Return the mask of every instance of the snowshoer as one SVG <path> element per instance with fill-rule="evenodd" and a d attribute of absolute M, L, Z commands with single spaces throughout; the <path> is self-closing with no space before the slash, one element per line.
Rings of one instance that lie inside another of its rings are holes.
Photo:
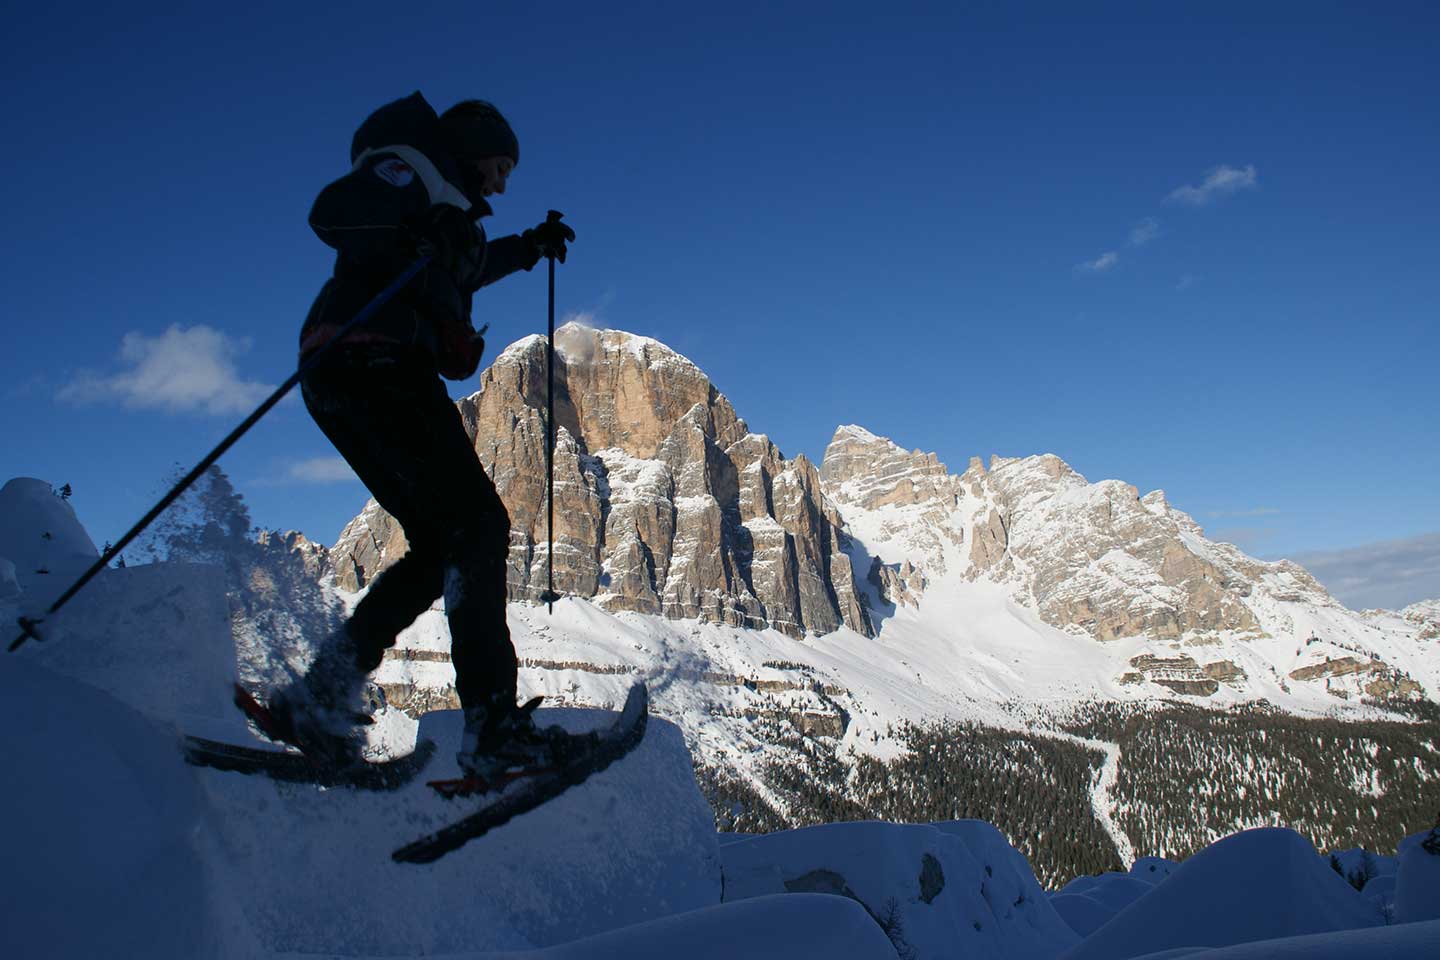
<path fill-rule="evenodd" d="M 419 92 L 378 109 L 358 128 L 351 145 L 352 171 L 324 188 L 310 213 L 310 224 L 321 240 L 338 251 L 333 275 L 323 286 L 302 328 L 301 363 L 420 255 L 430 255 L 430 263 L 370 320 L 336 343 L 301 382 L 304 402 L 313 419 L 378 501 L 402 526 L 410 551 L 375 579 L 347 622 L 323 643 L 307 673 L 273 693 L 268 707 L 287 741 L 336 765 L 360 760 L 356 721 L 363 722 L 362 701 L 367 679 L 400 632 L 442 595 L 452 642 L 452 657 L 466 728 L 458 760 L 467 774 L 483 778 L 506 768 L 548 765 L 571 744 L 560 728 L 538 728 L 530 717 L 534 706 L 516 707 L 516 657 L 506 623 L 506 567 L 511 527 L 506 509 L 485 470 L 441 379 L 467 380 L 478 368 L 485 342 L 471 322 L 471 296 L 479 289 L 548 256 L 563 261 L 574 232 L 554 218 L 522 233 L 487 241 L 478 219 L 494 212 L 485 198 L 502 193 L 519 157 L 518 141 L 502 113 L 486 101 L 464 100 L 438 116 Z"/>

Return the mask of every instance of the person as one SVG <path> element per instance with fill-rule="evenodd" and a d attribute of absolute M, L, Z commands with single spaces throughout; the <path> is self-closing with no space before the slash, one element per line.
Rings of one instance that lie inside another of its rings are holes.
<path fill-rule="evenodd" d="M 534 703 L 516 706 L 516 657 L 506 623 L 506 563 L 510 539 L 509 517 L 440 378 L 465 380 L 477 371 L 485 342 L 470 320 L 473 293 L 548 256 L 563 261 L 575 233 L 555 216 L 524 232 L 487 241 L 479 220 L 493 212 L 487 198 L 502 194 L 519 159 L 518 141 L 504 116 L 489 102 L 467 99 L 439 115 L 418 92 L 374 111 L 352 137 L 350 172 L 322 189 L 308 222 L 321 240 L 337 251 L 333 275 L 323 286 L 301 328 L 300 363 L 329 345 L 301 382 L 303 400 L 313 419 L 383 508 L 400 523 L 410 549 L 377 577 L 343 626 L 323 642 L 308 671 L 273 693 L 267 706 L 281 739 L 334 764 L 361 762 L 358 732 L 367 680 L 400 632 L 442 595 L 465 730 L 458 760 L 466 774 L 483 778 L 515 766 L 546 766 L 569 742 L 559 728 L 537 728 L 531 717 Z M 370 319 L 337 341 L 341 328 L 422 254 L 429 263 Z"/>

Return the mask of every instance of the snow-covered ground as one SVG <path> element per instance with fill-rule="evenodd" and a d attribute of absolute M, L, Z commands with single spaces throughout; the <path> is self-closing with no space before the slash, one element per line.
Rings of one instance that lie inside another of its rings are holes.
<path fill-rule="evenodd" d="M 101 587 L 70 609 L 49 641 L 9 657 L 0 671 L 0 746 L 17 771 L 0 801 L 0 817 L 12 827 L 8 870 L 0 889 L 7 957 L 115 956 L 220 958 L 434 956 L 457 958 L 838 957 L 1116 958 L 1221 948 L 1205 957 L 1293 956 L 1432 957 L 1440 941 L 1440 859 L 1411 837 L 1370 895 L 1355 892 L 1305 840 L 1287 829 L 1254 830 L 1223 840 L 1179 865 L 1144 860 L 1129 873 L 1080 879 L 1051 898 L 1040 889 L 1026 861 L 992 826 L 975 821 L 925 825 L 839 824 L 754 837 L 716 836 L 678 728 L 658 719 L 639 751 L 565 797 L 428 866 L 394 865 L 388 851 L 456 813 L 421 785 L 386 795 L 288 785 L 183 765 L 177 746 L 180 728 L 247 737 L 224 704 L 225 679 L 235 664 L 214 599 L 214 572 L 188 564 L 106 572 Z M 533 610 L 515 618 L 529 648 L 569 657 L 572 632 L 611 631 L 608 650 L 641 646 L 660 663 L 687 664 L 638 624 L 568 601 L 550 622 Z M 423 717 L 417 734 L 440 744 L 431 770 L 442 777 L 452 771 L 458 720 L 452 712 Z M 548 710 L 548 717 L 577 729 L 604 720 L 600 709 Z M 612 685 L 586 688 L 599 700 L 617 700 L 631 674 L 585 675 Z M 549 670 L 526 673 L 531 689 L 565 681 Z M 647 675 L 663 696 L 667 676 L 653 664 Z"/>
<path fill-rule="evenodd" d="M 549 664 L 522 668 L 522 694 L 542 693 L 573 706 L 544 715 L 575 730 L 601 723 L 636 677 L 650 682 L 659 714 L 638 751 L 562 798 L 427 866 L 394 864 L 388 851 L 461 813 L 419 783 L 390 795 L 319 789 L 185 766 L 178 747 L 181 730 L 246 742 L 251 735 L 226 702 L 238 666 L 232 619 L 218 572 L 205 566 L 169 563 L 106 572 L 0 670 L 0 747 L 14 771 L 0 797 L 9 855 L 0 883 L 0 946 L 13 957 L 257 958 L 438 956 L 459 958 L 842 957 L 1108 958 L 1201 956 L 1213 960 L 1265 957 L 1428 958 L 1440 955 L 1440 860 L 1420 833 L 1405 840 L 1394 858 L 1375 858 L 1375 877 L 1358 893 L 1298 833 L 1260 828 L 1221 840 L 1182 863 L 1142 859 L 1126 873 L 1080 878 L 1052 896 L 1041 891 L 1027 862 L 992 825 L 976 821 L 907 825 L 853 822 L 752 837 L 716 834 L 676 721 L 710 719 L 696 727 L 743 763 L 753 745 L 742 710 L 765 683 L 816 711 L 841 694 L 866 705 L 845 735 L 852 743 L 899 717 L 990 716 L 1013 670 L 974 626 L 964 645 L 939 633 L 906 648 L 843 633 L 801 641 L 773 633 L 606 613 L 581 600 L 558 603 L 554 615 L 516 605 L 510 617 L 522 658 Z M 442 710 L 416 724 L 388 711 L 374 746 L 380 752 L 404 751 L 420 736 L 439 745 L 430 774 L 452 775 L 459 718 Z M 1039 637 L 1047 628 L 1006 598 L 979 593 L 959 600 L 968 623 L 1018 622 Z M 41 545 L 74 571 L 95 556 L 72 530 Z M 443 687 L 448 664 L 397 658 L 384 670 Z M 409 650 L 443 649 L 444 630 L 433 610 L 405 635 Z M 35 598 L 35 579 L 16 577 L 0 604 L 6 623 Z M 1110 805 L 1103 770 L 1092 793 L 1097 809 Z M 1057 667 L 1048 680 L 1061 693 L 1074 679 Z M 915 616 L 915 636 L 925 637 L 924 617 L 901 608 L 893 619 Z M 1357 851 L 1337 857 L 1347 871 L 1365 860 Z M 989 670 L 979 686 L 971 674 L 982 660 Z M 64 505 L 46 526 L 65 529 Z"/>

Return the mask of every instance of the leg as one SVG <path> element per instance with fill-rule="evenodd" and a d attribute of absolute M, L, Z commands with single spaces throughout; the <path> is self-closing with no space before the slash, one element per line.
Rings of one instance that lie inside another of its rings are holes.
<path fill-rule="evenodd" d="M 496 703 L 513 706 L 515 702 L 517 661 L 506 623 L 506 563 L 509 546 L 509 516 L 488 476 L 482 472 L 472 502 L 476 509 L 467 512 L 467 523 L 457 530 L 446 558 L 444 597 L 451 637 L 458 695 L 463 706 Z"/>
<path fill-rule="evenodd" d="M 397 634 L 443 593 L 452 637 L 452 654 L 462 706 L 505 699 L 514 707 L 516 661 L 505 621 L 505 567 L 509 543 L 509 518 L 501 499 L 480 464 L 459 415 L 434 370 L 426 365 L 382 355 L 368 363 L 357 353 L 343 363 L 324 367 L 304 383 L 305 402 L 319 425 L 383 507 L 403 526 L 411 552 L 379 577 L 350 620 L 349 631 L 355 638 L 357 665 L 367 673 L 376 667 Z"/>

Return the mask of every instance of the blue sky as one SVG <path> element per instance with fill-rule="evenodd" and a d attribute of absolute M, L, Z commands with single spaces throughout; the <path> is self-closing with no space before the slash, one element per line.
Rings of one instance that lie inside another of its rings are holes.
<path fill-rule="evenodd" d="M 1337 552 L 1381 542 L 1440 543 L 1436 400 L 1440 73 L 1433 56 L 1440 11 L 1434 4 L 729 4 L 700 13 L 685 5 L 259 5 L 153 5 L 153 11 L 9 9 L 0 59 L 7 147 L 0 159 L 0 196 L 10 229 L 0 234 L 1 395 L 7 422 L 0 472 L 72 484 L 76 509 L 97 541 L 117 537 L 160 496 L 167 473 L 194 463 L 292 370 L 296 331 L 332 260 L 304 222 L 315 193 L 345 170 L 351 132 L 374 107 L 419 88 L 439 109 L 467 96 L 490 98 L 510 117 L 523 159 L 488 228 L 493 235 L 521 229 L 561 208 L 580 236 L 558 280 L 559 310 L 661 339 L 699 363 L 755 429 L 818 461 L 836 424 L 855 422 L 962 469 L 971 455 L 1057 453 L 1092 480 L 1114 477 L 1167 494 L 1209 530 L 1263 557 Z M 298 403 L 286 402 L 222 461 L 260 522 L 330 542 L 367 498 L 360 484 L 326 467 L 332 452 Z M 481 293 L 475 318 L 491 324 L 491 350 L 545 327 L 545 276 L 537 269 Z M 1414 596 L 1440 594 L 1440 564 L 1431 563 Z M 205 396 L 195 380 L 231 384 Z"/>

